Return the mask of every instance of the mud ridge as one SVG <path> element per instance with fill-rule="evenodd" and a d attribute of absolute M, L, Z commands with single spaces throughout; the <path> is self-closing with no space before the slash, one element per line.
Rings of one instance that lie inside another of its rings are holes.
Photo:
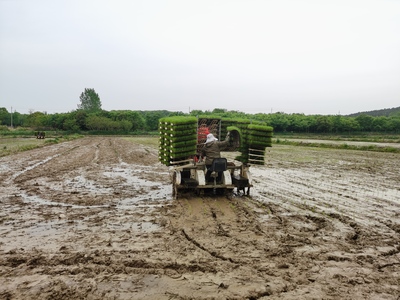
<path fill-rule="evenodd" d="M 238 263 L 231 258 L 227 258 L 223 256 L 218 254 L 214 251 L 209 250 L 204 247 L 199 243 L 188 235 L 183 228 L 181 231 L 187 240 L 192 243 L 197 247 L 204 251 L 209 253 L 212 256 L 219 259 L 233 263 Z"/>

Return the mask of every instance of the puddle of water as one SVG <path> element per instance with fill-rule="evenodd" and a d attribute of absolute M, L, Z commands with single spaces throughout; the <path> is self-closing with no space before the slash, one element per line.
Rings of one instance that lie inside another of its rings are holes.
<path fill-rule="evenodd" d="M 3 164 L 1 164 L 0 167 L 0 172 L 6 172 L 11 170 L 11 168 L 10 167 Z"/>
<path fill-rule="evenodd" d="M 170 200 L 171 190 L 171 185 L 162 185 L 159 189 L 155 190 L 151 190 L 144 194 L 136 197 L 130 198 L 121 199 L 117 204 L 93 205 L 76 205 L 67 203 L 57 202 L 47 200 L 35 195 L 20 194 L 24 202 L 29 203 L 40 205 L 53 206 L 74 208 L 78 209 L 101 208 L 106 208 L 108 209 L 112 207 L 123 210 L 128 210 L 139 207 L 157 207 L 163 205 L 156 201 L 160 201 L 164 202 Z"/>
<path fill-rule="evenodd" d="M 60 202 L 55 202 L 48 200 L 43 199 L 35 195 L 32 196 L 24 194 L 19 195 L 23 198 L 24 202 L 32 203 L 40 205 L 55 206 L 65 207 L 76 208 L 108 208 L 111 206 L 109 205 L 96 205 L 88 206 L 76 205 L 68 204 Z"/>
<path fill-rule="evenodd" d="M 117 208 L 122 209 L 127 209 L 132 208 L 132 206 L 136 207 L 140 206 L 140 207 L 144 206 L 148 207 L 153 206 L 162 206 L 158 203 L 156 204 L 153 202 L 160 201 L 165 202 L 170 200 L 172 193 L 172 189 L 171 185 L 161 185 L 158 190 L 154 190 L 148 191 L 142 195 L 130 198 L 121 199 L 117 205 Z"/>
<path fill-rule="evenodd" d="M 114 189 L 110 188 L 100 187 L 99 186 L 95 181 L 86 179 L 83 175 L 78 175 L 80 176 L 76 176 L 70 180 L 66 181 L 66 186 L 73 188 L 85 190 L 88 190 L 97 194 L 112 193 Z"/>
<path fill-rule="evenodd" d="M 115 178 L 116 176 L 121 177 L 125 180 L 126 184 L 131 185 L 135 185 L 147 187 L 155 187 L 159 185 L 159 183 L 146 180 L 139 177 L 143 172 L 142 170 L 134 171 L 134 170 L 115 167 L 111 171 L 107 171 L 103 173 L 106 176 L 111 178 Z"/>
<path fill-rule="evenodd" d="M 63 220 L 45 221 L 37 223 L 33 223 L 29 226 L 23 226 L 22 228 L 10 230 L 6 233 L 7 239 L 7 244 L 2 245 L 2 250 L 7 251 L 18 248 L 30 249 L 35 248 L 39 249 L 43 248 L 47 251 L 58 251 L 60 248 L 60 240 L 68 241 L 70 236 L 74 236 L 78 232 L 88 230 L 88 226 L 82 224 L 81 220 L 77 220 L 73 222 L 62 219 Z M 83 246 L 81 245 L 74 245 L 77 250 Z"/>

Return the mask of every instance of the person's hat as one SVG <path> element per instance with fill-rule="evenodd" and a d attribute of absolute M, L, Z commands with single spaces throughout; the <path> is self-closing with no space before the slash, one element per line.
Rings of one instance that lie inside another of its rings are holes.
<path fill-rule="evenodd" d="M 218 139 L 214 137 L 215 136 L 211 133 L 210 132 L 207 136 L 207 140 L 206 140 L 205 144 L 215 141 L 219 140 Z"/>

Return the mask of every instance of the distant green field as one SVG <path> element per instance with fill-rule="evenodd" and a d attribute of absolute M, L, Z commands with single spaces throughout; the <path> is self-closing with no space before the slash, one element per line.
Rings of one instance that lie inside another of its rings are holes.
<path fill-rule="evenodd" d="M 157 136 L 133 136 L 131 137 L 124 137 L 125 140 L 131 141 L 135 143 L 142 144 L 146 146 L 150 146 L 156 148 L 158 148 L 159 142 L 159 137 Z"/>
<path fill-rule="evenodd" d="M 3 156 L 19 152 L 37 148 L 43 146 L 47 140 L 43 139 L 36 139 L 35 137 L 31 138 L 7 138 L 4 137 L 0 138 L 0 157 Z"/>
<path fill-rule="evenodd" d="M 8 137 L 0 136 L 0 157 L 20 152 L 30 150 L 52 144 L 56 144 L 60 142 L 67 141 L 83 137 L 84 136 L 75 134 L 73 135 L 67 135 L 60 137 L 42 139 L 38 139 L 35 137 Z"/>

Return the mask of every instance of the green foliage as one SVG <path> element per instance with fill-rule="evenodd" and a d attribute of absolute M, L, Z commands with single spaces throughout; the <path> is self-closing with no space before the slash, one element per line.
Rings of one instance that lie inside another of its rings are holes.
<path fill-rule="evenodd" d="M 48 127 L 46 126 L 50 126 L 50 116 L 44 113 L 40 112 L 36 112 L 29 114 L 26 121 L 27 125 L 35 129 L 42 129 Z"/>
<path fill-rule="evenodd" d="M 170 112 L 165 110 L 149 111 L 138 111 L 124 110 L 112 111 L 79 109 L 71 112 L 50 114 L 39 112 L 28 114 L 21 114 L 13 111 L 13 123 L 14 127 L 20 126 L 29 127 L 33 130 L 66 130 L 70 132 L 98 131 L 114 133 L 134 133 L 155 134 L 158 130 L 159 120 L 166 118 L 184 118 L 186 121 L 188 117 L 195 119 L 201 118 L 221 120 L 221 137 L 225 136 L 227 126 L 240 124 L 245 125 L 265 125 L 273 127 L 275 133 L 303 133 L 326 134 L 351 134 L 365 132 L 400 133 L 400 113 L 394 113 L 387 116 L 373 116 L 366 114 L 360 114 L 356 116 L 323 115 L 286 114 L 281 112 L 270 114 L 259 113 L 254 115 L 236 111 L 231 111 L 221 108 L 217 108 L 211 111 L 194 110 L 187 114 L 180 112 Z M 10 126 L 11 115 L 4 106 L 0 111 L 1 125 Z M 243 131 L 244 136 L 248 133 Z"/>
<path fill-rule="evenodd" d="M 84 110 L 78 110 L 72 113 L 71 114 L 71 119 L 75 119 L 75 123 L 78 127 L 78 130 L 87 130 L 86 123 L 86 119 L 88 115 L 88 112 Z"/>
<path fill-rule="evenodd" d="M 273 127 L 274 131 L 283 132 L 290 130 L 293 123 L 291 119 L 291 115 L 283 114 L 285 113 L 277 112 L 279 113 L 271 114 L 259 114 L 255 115 L 255 119 L 259 121 L 265 122 L 268 125 Z"/>
<path fill-rule="evenodd" d="M 34 131 L 29 128 L 17 128 L 17 129 L 2 131 L 0 131 L 0 135 L 2 136 L 13 137 L 30 137 L 34 136 Z"/>
<path fill-rule="evenodd" d="M 331 118 L 328 116 L 318 116 L 316 121 L 316 125 L 318 132 L 332 132 L 333 128 L 333 123 L 332 118 Z"/>
<path fill-rule="evenodd" d="M 80 109 L 88 111 L 96 111 L 101 110 L 101 103 L 99 95 L 96 93 L 94 89 L 89 88 L 85 88 L 84 92 L 81 93 L 80 98 L 80 104 L 78 104 L 78 109 Z"/>
<path fill-rule="evenodd" d="M 0 107 L 0 125 L 12 126 L 11 125 L 11 118 L 12 120 L 12 125 L 13 127 L 22 126 L 24 122 L 24 119 L 26 115 L 22 115 L 19 113 L 15 111 L 12 112 L 12 114 L 4 107 Z"/>
<path fill-rule="evenodd" d="M 378 110 L 362 112 L 357 113 L 348 115 L 350 117 L 356 117 L 360 115 L 368 115 L 374 117 L 384 116 L 386 117 L 395 116 L 399 114 L 400 114 L 400 107 L 396 107 L 394 108 L 387 108 Z"/>
<path fill-rule="evenodd" d="M 53 138 L 55 139 L 47 139 L 45 140 L 45 144 L 55 144 L 59 143 L 59 139 L 57 138 Z"/>
<path fill-rule="evenodd" d="M 223 114 L 227 112 L 227 110 L 225 109 L 219 108 L 215 108 L 212 112 L 212 114 Z"/>
<path fill-rule="evenodd" d="M 49 119 L 48 124 L 49 122 L 49 127 L 55 130 L 62 130 L 64 127 L 64 121 L 69 118 L 72 118 L 71 114 L 63 113 L 61 114 L 57 113 L 55 114 L 49 115 Z"/>
<path fill-rule="evenodd" d="M 11 116 L 7 109 L 4 107 L 0 107 L 0 125 L 9 125 L 11 120 Z"/>
<path fill-rule="evenodd" d="M 132 131 L 144 130 L 145 128 L 145 120 L 142 113 L 140 112 L 134 111 L 121 110 L 117 111 L 110 111 L 109 113 L 105 114 L 104 113 L 104 117 L 108 118 L 115 122 L 117 122 L 116 127 L 116 129 L 127 131 L 134 130 Z"/>
<path fill-rule="evenodd" d="M 373 131 L 378 132 L 386 131 L 386 130 L 388 127 L 387 123 L 389 118 L 380 116 L 379 117 L 375 117 L 372 122 L 372 125 Z"/>
<path fill-rule="evenodd" d="M 106 117 L 99 116 L 95 115 L 89 115 L 86 119 L 86 126 L 89 130 L 102 131 L 123 131 L 128 132 L 132 127 L 132 123 L 127 120 L 115 121 L 112 120 Z"/>
<path fill-rule="evenodd" d="M 78 132 L 79 130 L 79 125 L 78 127 L 76 119 L 68 119 L 64 121 L 63 125 L 63 129 L 67 131 Z"/>
<path fill-rule="evenodd" d="M 359 124 L 362 129 L 363 127 L 363 131 L 372 131 L 372 127 L 373 117 L 369 115 L 363 114 L 359 115 L 354 119 L 359 123 Z"/>
<path fill-rule="evenodd" d="M 202 115 L 205 113 L 201 110 L 192 110 L 190 113 L 191 116 L 197 116 Z"/>
<path fill-rule="evenodd" d="M 150 111 L 146 112 L 142 112 L 142 114 L 144 118 L 145 124 L 145 128 L 150 131 L 152 131 L 157 130 L 158 126 L 159 119 L 170 115 L 171 114 L 167 111 Z"/>

